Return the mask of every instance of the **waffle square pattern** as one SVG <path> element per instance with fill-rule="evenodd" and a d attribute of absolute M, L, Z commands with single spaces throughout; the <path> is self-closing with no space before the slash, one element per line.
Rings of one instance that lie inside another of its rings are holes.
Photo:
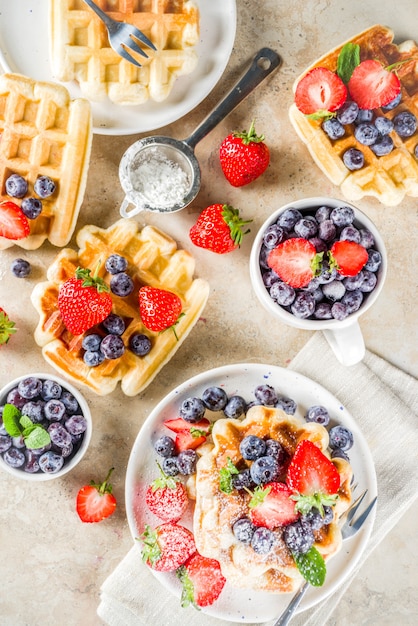
<path fill-rule="evenodd" d="M 3 74 L 0 78 L 0 179 L 1 201 L 11 200 L 20 206 L 22 200 L 6 196 L 5 183 L 10 175 L 18 174 L 28 182 L 28 195 L 32 195 L 34 184 L 38 176 L 48 176 L 56 184 L 56 190 L 51 196 L 42 200 L 42 211 L 37 218 L 30 220 L 30 234 L 23 239 L 13 241 L 0 236 L 0 250 L 15 245 L 30 250 L 39 248 L 47 238 L 53 245 L 61 247 L 68 243 L 73 233 L 85 192 L 92 138 L 91 106 L 87 99 L 80 98 L 72 100 L 66 88 L 54 83 L 37 81 L 19 74 Z"/>
<path fill-rule="evenodd" d="M 91 225 L 84 226 L 77 234 L 78 252 L 69 248 L 63 248 L 47 271 L 47 281 L 37 284 L 32 293 L 32 302 L 39 314 L 39 322 L 35 331 L 35 340 L 42 349 L 43 356 L 56 370 L 66 377 L 89 388 L 99 395 L 105 395 L 112 392 L 120 381 L 122 390 L 127 396 L 133 396 L 143 391 L 174 354 L 197 322 L 208 298 L 209 286 L 203 279 L 194 278 L 195 262 L 191 254 L 178 248 L 176 243 L 170 236 L 150 225 L 140 229 L 133 221 L 121 219 L 107 229 Z M 58 307 L 58 295 L 61 284 L 74 275 L 76 267 L 94 268 L 101 262 L 99 274 L 108 284 L 111 277 L 105 270 L 105 260 L 112 254 L 118 254 L 125 257 L 128 262 L 127 272 L 134 281 L 134 289 L 130 295 L 121 297 L 111 293 L 113 303 L 112 312 L 124 318 L 126 327 L 122 336 L 126 349 L 123 355 L 117 359 L 106 360 L 96 367 L 90 367 L 83 362 L 82 335 L 76 337 L 68 331 L 62 321 Z M 176 326 L 177 341 L 175 334 L 169 329 L 160 333 L 149 331 L 143 324 L 139 313 L 138 291 L 144 284 L 174 292 L 181 299 L 183 315 Z M 136 355 L 127 347 L 132 333 L 143 333 L 150 338 L 152 346 L 149 353 L 142 357 Z"/>
<path fill-rule="evenodd" d="M 199 40 L 199 11 L 193 0 L 97 0 L 97 4 L 113 19 L 131 24 L 143 32 L 156 45 L 156 52 L 144 47 L 149 59 L 136 55 L 142 67 L 138 67 L 119 56 L 110 46 L 105 25 L 93 11 L 81 0 L 50 0 L 50 53 L 53 75 L 62 82 L 77 80 L 83 95 L 92 101 L 103 101 L 109 98 L 112 102 L 123 105 L 140 105 L 151 99 L 157 102 L 164 101 L 170 93 L 177 77 L 191 73 L 196 67 L 198 58 L 195 47 Z"/>
<path fill-rule="evenodd" d="M 346 125 L 346 133 L 340 139 L 331 140 L 322 129 L 320 121 L 303 115 L 293 103 L 289 110 L 290 120 L 299 137 L 306 145 L 315 162 L 334 185 L 339 186 L 347 199 L 354 202 L 366 196 L 373 196 L 386 206 L 397 206 L 406 196 L 418 197 L 418 161 L 416 149 L 418 142 L 418 130 L 411 137 L 400 137 L 394 129 L 390 134 L 393 140 L 394 148 L 388 155 L 377 156 L 370 147 L 358 143 L 354 135 L 355 124 Z M 397 45 L 393 42 L 394 34 L 388 27 L 375 25 L 351 39 L 351 42 L 360 46 L 361 60 L 372 59 L 380 61 L 384 67 L 392 66 L 398 64 L 396 71 L 401 83 L 401 102 L 392 110 L 375 109 L 374 114 L 391 120 L 402 111 L 409 111 L 418 119 L 418 48 L 415 42 L 409 40 Z M 336 72 L 338 56 L 344 43 L 319 59 L 311 66 L 295 81 L 294 92 L 299 81 L 311 68 L 322 66 Z M 359 149 L 364 155 L 364 167 L 355 171 L 350 171 L 343 162 L 342 155 L 350 148 Z"/>

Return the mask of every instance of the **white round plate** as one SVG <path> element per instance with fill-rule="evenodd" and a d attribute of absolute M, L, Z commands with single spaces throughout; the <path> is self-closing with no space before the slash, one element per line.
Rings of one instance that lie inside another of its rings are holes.
<path fill-rule="evenodd" d="M 160 523 L 147 509 L 145 502 L 145 489 L 157 477 L 156 454 L 152 444 L 160 434 L 168 434 L 167 429 L 162 427 L 164 420 L 178 417 L 178 410 L 183 400 L 191 396 L 199 397 L 208 386 L 214 385 L 224 388 L 228 395 L 238 394 L 243 396 L 247 402 L 254 400 L 253 391 L 259 384 L 271 384 L 279 394 L 293 398 L 298 404 L 297 415 L 303 416 L 310 406 L 319 404 L 326 407 L 331 417 L 330 425 L 341 424 L 351 429 L 354 435 L 354 445 L 349 454 L 357 486 L 356 494 L 368 489 L 367 502 L 377 494 L 376 477 L 371 455 L 366 442 L 355 421 L 342 404 L 328 391 L 313 381 L 293 371 L 274 366 L 259 364 L 234 364 L 207 371 L 188 380 L 169 393 L 152 411 L 140 431 L 133 446 L 127 468 L 125 492 L 128 523 L 134 540 L 140 536 L 146 523 L 154 527 Z M 232 588 L 227 582 L 218 600 L 211 606 L 201 610 L 206 613 L 225 620 L 246 623 L 262 623 L 277 617 L 286 608 L 291 596 L 287 594 L 274 594 Z M 299 610 L 306 610 L 321 601 L 334 590 L 352 571 L 364 550 L 373 526 L 375 513 L 372 513 L 363 527 L 354 537 L 346 541 L 343 548 L 327 565 L 327 576 L 325 584 L 320 588 L 311 588 L 304 597 Z M 178 598 L 181 592 L 180 584 L 173 573 L 164 574 L 152 571 L 158 580 Z M 191 513 L 179 522 L 191 528 Z M 135 541 L 140 552 L 142 543 Z"/>
<path fill-rule="evenodd" d="M 176 121 L 193 109 L 209 94 L 221 77 L 229 60 L 235 38 L 236 26 L 236 0 L 200 0 L 198 4 L 200 12 L 200 41 L 196 48 L 199 58 L 197 67 L 191 74 L 178 78 L 170 95 L 164 102 L 159 103 L 151 101 L 135 106 L 120 106 L 109 101 L 98 103 L 92 101 L 93 131 L 98 134 L 121 135 L 149 132 Z M 49 58 L 48 11 L 49 1 L 31 0 L 0 0 L 0 65 L 5 72 L 14 72 L 23 74 L 37 80 L 54 81 Z M 73 98 L 82 96 L 77 83 L 64 83 Z"/>

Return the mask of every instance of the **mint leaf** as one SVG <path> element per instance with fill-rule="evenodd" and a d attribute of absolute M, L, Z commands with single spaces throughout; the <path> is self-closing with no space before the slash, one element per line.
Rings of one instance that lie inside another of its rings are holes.
<path fill-rule="evenodd" d="M 22 415 L 20 419 L 20 423 L 24 430 L 25 429 L 30 428 L 33 424 L 31 419 L 27 416 L 26 415 Z"/>
<path fill-rule="evenodd" d="M 40 425 L 34 425 L 30 433 L 24 438 L 25 444 L 28 449 L 38 449 L 43 447 L 49 444 L 51 440 L 49 433 Z"/>
<path fill-rule="evenodd" d="M 326 565 L 322 556 L 313 545 L 308 552 L 304 554 L 296 553 L 292 553 L 294 559 L 298 569 L 304 578 L 308 581 L 310 585 L 318 587 L 323 585 L 326 575 Z"/>
<path fill-rule="evenodd" d="M 229 456 L 228 456 L 226 466 L 220 469 L 219 473 L 220 479 L 220 490 L 226 493 L 231 493 L 233 489 L 232 476 L 240 473 L 233 463 Z"/>
<path fill-rule="evenodd" d="M 11 404 L 6 404 L 4 407 L 2 417 L 4 426 L 8 434 L 12 437 L 20 437 L 22 433 L 22 430 L 20 426 L 20 421 L 21 413 L 18 408 Z"/>
<path fill-rule="evenodd" d="M 357 66 L 360 64 L 360 45 L 349 42 L 343 46 L 338 57 L 337 64 L 337 74 L 346 85 L 348 83 L 355 68 Z"/>

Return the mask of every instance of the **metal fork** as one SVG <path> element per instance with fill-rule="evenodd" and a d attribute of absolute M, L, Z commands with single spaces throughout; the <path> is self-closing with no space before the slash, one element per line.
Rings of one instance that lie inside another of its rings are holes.
<path fill-rule="evenodd" d="M 108 15 L 98 6 L 91 0 L 83 0 L 98 16 L 104 23 L 108 31 L 109 42 L 114 51 L 129 62 L 141 68 L 141 64 L 129 54 L 125 48 L 128 48 L 146 58 L 149 58 L 145 51 L 135 42 L 133 38 L 137 39 L 150 48 L 156 50 L 155 45 L 138 29 L 132 25 L 114 20 Z"/>
<path fill-rule="evenodd" d="M 363 500 L 367 493 L 367 488 L 351 505 L 347 511 L 343 514 L 342 518 L 345 518 L 345 522 L 341 528 L 342 538 L 345 540 L 355 535 L 363 525 L 375 505 L 377 500 L 377 495 L 361 514 L 354 520 L 354 518 Z M 287 607 L 273 626 L 287 626 L 310 585 L 306 581 L 296 593 Z"/>

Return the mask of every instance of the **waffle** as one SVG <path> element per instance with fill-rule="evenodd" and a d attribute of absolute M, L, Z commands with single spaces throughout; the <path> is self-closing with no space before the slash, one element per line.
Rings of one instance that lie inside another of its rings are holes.
<path fill-rule="evenodd" d="M 401 138 L 393 130 L 391 134 L 395 146 L 391 153 L 385 156 L 377 157 L 370 148 L 358 143 L 353 134 L 353 126 L 346 126 L 346 135 L 332 142 L 321 128 L 321 122 L 304 116 L 293 103 L 289 109 L 290 120 L 298 135 L 307 146 L 315 162 L 331 181 L 335 185 L 339 186 L 348 200 L 356 201 L 365 196 L 374 196 L 385 205 L 396 206 L 407 196 L 418 197 L 418 162 L 414 154 L 414 149 L 418 142 L 417 131 L 411 138 Z M 387 112 L 377 109 L 375 113 L 392 119 L 395 115 L 404 110 L 410 110 L 418 119 L 418 49 L 414 41 L 406 41 L 399 45 L 393 43 L 394 32 L 384 26 L 376 25 L 354 37 L 351 41 L 360 45 L 361 61 L 369 58 L 380 60 L 385 67 L 403 61 L 410 60 L 398 67 L 397 72 L 401 82 L 402 102 L 394 109 Z M 342 160 L 343 152 L 352 147 L 356 147 L 364 153 L 365 163 L 362 169 L 355 171 L 348 170 Z M 336 70 L 338 55 L 344 43 L 318 60 L 304 73 L 317 66 L 326 67 L 332 71 Z M 298 82 L 302 77 L 301 75 L 294 84 L 294 92 Z"/>
<path fill-rule="evenodd" d="M 143 390 L 175 353 L 196 323 L 207 300 L 209 288 L 205 280 L 193 277 L 195 265 L 194 260 L 188 252 L 178 249 L 175 240 L 154 227 L 145 226 L 141 231 L 133 221 L 121 219 L 106 230 L 92 225 L 85 226 L 77 234 L 78 253 L 70 248 L 62 249 L 46 273 L 48 280 L 35 286 L 31 298 L 40 318 L 35 331 L 35 340 L 42 349 L 43 356 L 56 370 L 66 377 L 91 389 L 101 396 L 112 392 L 120 380 L 122 391 L 129 396 L 134 396 Z M 95 268 L 100 260 L 102 264 L 99 274 L 107 283 L 111 279 L 104 267 L 105 259 L 113 253 L 118 253 L 128 260 L 127 272 L 134 279 L 135 289 L 128 297 L 118 297 L 112 294 L 113 305 L 112 312 L 124 317 L 126 329 L 122 337 L 126 347 L 131 334 L 138 332 L 148 335 L 152 343 L 152 350 L 145 357 L 138 357 L 127 348 L 119 359 L 105 361 L 96 367 L 89 367 L 83 362 L 82 336 L 73 336 L 65 327 L 60 317 L 57 302 L 60 285 L 74 274 L 77 266 Z M 185 315 L 181 317 L 176 327 L 178 342 L 171 330 L 160 333 L 154 333 L 143 326 L 139 313 L 138 302 L 138 289 L 145 284 L 172 291 L 180 297 Z"/>
<path fill-rule="evenodd" d="M 50 55 L 54 77 L 61 81 L 78 81 L 82 94 L 92 101 L 102 101 L 108 98 L 113 102 L 122 105 L 139 105 L 150 99 L 159 102 L 165 100 L 170 93 L 177 77 L 191 73 L 197 65 L 197 55 L 195 47 L 199 40 L 199 12 L 193 0 L 98 0 L 97 4 L 115 20 L 132 24 L 144 33 L 156 45 L 156 52 L 144 47 L 149 59 L 136 55 L 141 67 L 137 67 L 117 54 L 110 46 L 105 25 L 93 11 L 81 0 L 50 0 Z"/>
<path fill-rule="evenodd" d="M 296 590 L 303 580 L 279 532 L 275 545 L 267 555 L 258 555 L 251 547 L 237 541 L 232 531 L 232 525 L 238 519 L 248 514 L 249 494 L 244 491 L 233 490 L 231 494 L 222 493 L 219 488 L 219 469 L 225 466 L 229 456 L 235 465 L 243 459 L 239 450 L 240 441 L 247 435 L 277 439 L 291 456 L 301 439 L 310 439 L 326 454 L 329 441 L 327 430 L 319 424 L 306 422 L 301 418 L 290 416 L 279 409 L 262 406 L 254 406 L 248 411 L 244 420 L 220 419 L 215 422 L 212 432 L 214 446 L 206 446 L 197 464 L 196 488 L 196 500 L 194 518 L 194 532 L 197 549 L 202 555 L 219 560 L 224 577 L 233 587 L 248 588 L 276 593 L 291 592 Z M 337 520 L 350 504 L 351 496 L 350 484 L 352 476 L 351 466 L 347 461 L 335 458 L 333 462 L 341 476 L 341 484 L 338 501 L 334 508 L 334 520 L 331 524 L 316 532 L 314 545 L 326 560 L 340 550 L 342 539 Z"/>
<path fill-rule="evenodd" d="M 30 222 L 30 233 L 28 237 L 15 241 L 0 237 L 0 250 L 16 245 L 29 250 L 39 248 L 47 238 L 55 246 L 64 247 L 72 236 L 85 190 L 92 137 L 92 127 L 90 103 L 82 98 L 71 100 L 65 87 L 52 83 L 38 82 L 27 77 L 15 74 L 3 74 L 0 78 L 0 194 L 0 201 L 11 200 L 20 205 L 21 200 L 7 196 L 5 189 L 5 181 L 13 173 L 19 174 L 28 181 L 28 195 L 32 195 L 34 182 L 38 176 L 47 175 L 57 184 L 53 195 L 42 200 L 43 209 L 40 215 Z"/>

